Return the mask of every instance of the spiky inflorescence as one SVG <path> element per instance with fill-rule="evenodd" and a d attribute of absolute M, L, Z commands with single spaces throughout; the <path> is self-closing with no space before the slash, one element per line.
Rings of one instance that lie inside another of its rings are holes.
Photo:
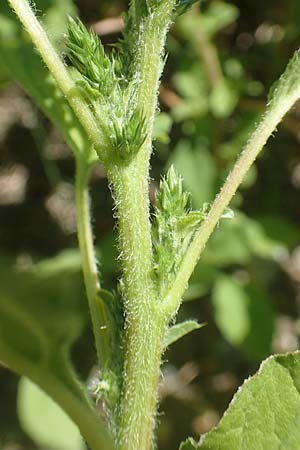
<path fill-rule="evenodd" d="M 175 172 L 173 165 L 171 166 L 165 178 L 162 178 L 155 202 L 155 220 L 153 226 L 154 266 L 155 273 L 157 280 L 160 295 L 163 295 L 170 285 L 178 270 L 182 259 L 190 242 L 194 232 L 199 223 L 205 218 L 208 207 L 205 204 L 201 211 L 190 211 L 189 205 L 190 194 L 184 191 L 182 177 Z"/>
<path fill-rule="evenodd" d="M 77 85 L 88 103 L 102 129 L 110 142 L 113 153 L 107 155 L 103 162 L 106 163 L 127 162 L 137 153 L 145 141 L 147 134 L 146 120 L 143 111 L 137 106 L 134 81 L 128 79 L 125 72 L 123 75 L 124 63 L 122 59 L 122 52 L 112 51 L 111 55 L 107 55 L 99 38 L 92 30 L 88 31 L 79 19 L 75 20 L 69 19 L 67 46 L 69 60 L 81 75 L 81 78 L 77 80 Z"/>

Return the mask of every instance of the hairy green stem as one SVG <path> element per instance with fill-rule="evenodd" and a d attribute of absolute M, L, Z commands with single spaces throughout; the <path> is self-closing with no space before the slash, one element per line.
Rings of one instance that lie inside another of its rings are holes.
<path fill-rule="evenodd" d="M 145 200 L 148 185 L 146 180 L 141 175 L 134 161 L 129 167 L 116 168 L 109 172 L 109 178 L 112 184 L 118 212 L 118 222 L 123 270 L 123 295 L 126 314 L 126 354 L 123 385 L 123 393 L 118 417 L 118 450 L 150 450 L 156 407 L 157 387 L 159 376 L 159 371 L 165 325 L 158 313 L 155 293 L 152 278 L 152 248 L 148 210 Z"/>
<path fill-rule="evenodd" d="M 60 58 L 49 39 L 45 31 L 36 17 L 27 0 L 7 0 L 23 25 L 42 58 L 56 81 L 58 86 L 65 96 L 75 113 L 80 122 L 97 148 L 108 146 L 107 138 L 102 132 L 97 124 L 93 115 L 89 107 L 81 95 L 63 62 Z"/>
<path fill-rule="evenodd" d="M 99 296 L 100 284 L 98 277 L 96 259 L 91 226 L 90 207 L 88 188 L 88 181 L 90 169 L 86 161 L 77 157 L 76 160 L 76 197 L 77 217 L 78 239 L 82 262 L 82 266 L 85 285 L 91 316 L 95 340 L 98 359 L 100 368 L 105 368 L 110 356 L 109 331 L 105 308 Z"/>
<path fill-rule="evenodd" d="M 157 399 L 157 391 L 166 322 L 158 313 L 156 293 L 154 289 L 152 277 L 152 245 L 149 212 L 148 180 L 149 172 L 149 161 L 152 149 L 152 132 L 157 103 L 157 91 L 162 68 L 162 57 L 167 31 L 171 22 L 175 1 L 162 2 L 162 4 L 152 16 L 143 19 L 143 25 L 140 29 L 136 48 L 134 49 L 135 59 L 134 66 L 138 84 L 137 98 L 138 104 L 145 113 L 148 123 L 148 138 L 136 157 L 129 165 L 121 167 L 112 167 L 107 171 L 115 199 L 117 211 L 123 274 L 123 291 L 126 320 L 126 351 L 122 394 L 118 417 L 118 450 L 150 450 L 155 422 Z"/>
<path fill-rule="evenodd" d="M 243 180 L 247 172 L 284 116 L 291 108 L 300 96 L 300 92 L 296 91 L 291 95 L 284 97 L 273 108 L 272 106 L 267 110 L 260 123 L 254 132 L 226 180 L 215 200 L 208 215 L 195 235 L 193 240 L 182 262 L 180 269 L 172 286 L 165 298 L 163 304 L 163 309 L 170 317 L 175 314 L 179 307 L 190 277 L 210 237 L 221 217 Z"/>
<path fill-rule="evenodd" d="M 148 136 L 145 145 L 142 146 L 136 158 L 137 164 L 144 177 L 149 177 L 149 161 L 152 150 L 152 135 L 155 115 L 157 108 L 159 82 L 163 67 L 163 56 L 167 32 L 172 22 L 173 12 L 177 0 L 167 0 L 161 2 L 161 4 L 151 16 L 146 18 L 140 19 L 142 23 L 136 25 L 138 29 L 136 40 L 131 51 L 134 55 L 133 69 L 134 77 L 137 81 L 137 101 L 139 106 L 144 113 L 147 119 L 147 128 Z M 134 8 L 135 1 L 132 5 Z"/>

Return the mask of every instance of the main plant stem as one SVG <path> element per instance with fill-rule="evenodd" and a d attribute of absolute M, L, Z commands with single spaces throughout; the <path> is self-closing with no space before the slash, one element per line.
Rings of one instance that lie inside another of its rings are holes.
<path fill-rule="evenodd" d="M 152 276 L 152 244 L 149 211 L 148 181 L 149 173 L 149 161 L 152 148 L 152 131 L 157 102 L 158 86 L 162 68 L 162 57 L 167 31 L 170 26 L 175 0 L 164 1 L 151 16 L 144 19 L 142 24 L 136 24 L 139 33 L 136 46 L 133 50 L 135 54 L 134 68 L 138 82 L 137 101 L 146 116 L 148 125 L 148 137 L 135 159 L 127 165 L 115 167 L 111 166 L 107 173 L 114 194 L 118 218 L 119 242 L 123 273 L 123 293 L 126 322 L 126 348 L 122 394 L 118 417 L 118 450 L 151 450 L 157 403 L 157 390 L 160 372 L 161 357 L 163 349 L 163 340 L 167 323 L 159 311 L 157 294 L 154 288 Z"/>
<path fill-rule="evenodd" d="M 118 450 L 148 450 L 151 444 L 156 408 L 157 388 L 164 330 L 164 324 L 157 311 L 157 300 L 151 275 L 152 267 L 152 247 L 147 197 L 148 181 L 141 173 L 137 164 L 133 162 L 129 166 L 113 169 L 108 173 L 112 186 L 118 211 L 118 222 L 121 254 L 123 269 L 123 291 L 124 307 L 126 314 L 126 349 L 122 398 L 118 418 Z"/>

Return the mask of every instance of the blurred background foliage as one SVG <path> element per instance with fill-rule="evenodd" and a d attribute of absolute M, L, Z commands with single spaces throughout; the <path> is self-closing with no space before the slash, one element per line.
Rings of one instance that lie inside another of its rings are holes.
<path fill-rule="evenodd" d="M 195 318 L 208 324 L 178 342 L 166 353 L 160 394 L 162 399 L 158 424 L 158 445 L 163 450 L 174 450 L 187 435 L 199 436 L 217 423 L 237 388 L 247 376 L 255 372 L 261 360 L 272 353 L 294 350 L 299 347 L 300 329 L 299 311 L 300 295 L 300 109 L 296 106 L 282 123 L 275 139 L 271 139 L 262 155 L 249 173 L 232 204 L 235 214 L 234 220 L 222 222 L 214 234 L 192 278 L 179 319 Z M 56 122 L 62 112 L 53 106 L 51 84 L 43 103 L 39 96 L 41 81 L 46 75 L 26 36 L 8 10 L 6 2 L 0 4 L 0 315 L 5 314 L 4 302 L 34 308 L 39 322 L 50 333 L 64 333 L 67 340 L 74 341 L 73 359 L 82 379 L 93 386 L 95 356 L 81 276 L 76 236 L 76 216 L 73 184 L 74 160 L 60 134 L 24 92 L 31 92 L 41 108 Z M 173 163 L 184 178 L 186 187 L 192 194 L 193 207 L 198 208 L 213 199 L 264 108 L 269 88 L 278 77 L 300 42 L 300 5 L 298 0 L 238 1 L 206 0 L 178 19 L 169 35 L 167 61 L 160 91 L 160 109 L 155 126 L 155 154 L 152 160 L 150 195 L 152 201 L 161 175 Z M 25 381 L 0 366 L 0 450 L 77 450 L 83 447 L 70 423 L 59 430 L 55 421 L 56 411 Z M 38 0 L 37 7 L 52 38 L 63 53 L 65 16 L 78 10 L 83 20 L 97 32 L 108 48 L 119 38 L 122 27 L 122 14 L 128 5 L 123 1 L 73 0 Z M 91 194 L 93 202 L 94 231 L 103 286 L 109 289 L 115 286 L 119 274 L 111 199 L 102 167 L 97 165 L 91 177 Z M 67 442 L 53 438 L 54 429 L 59 435 L 69 435 Z"/>

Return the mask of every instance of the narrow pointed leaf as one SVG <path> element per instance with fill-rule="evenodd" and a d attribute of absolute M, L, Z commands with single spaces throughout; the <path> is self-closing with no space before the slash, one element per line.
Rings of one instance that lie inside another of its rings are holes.
<path fill-rule="evenodd" d="M 197 443 L 191 438 L 188 438 L 186 441 L 182 442 L 179 448 L 179 450 L 196 450 L 198 447 Z"/>
<path fill-rule="evenodd" d="M 165 346 L 167 347 L 174 343 L 187 334 L 197 329 L 203 328 L 204 324 L 200 324 L 196 321 L 194 320 L 188 320 L 181 323 L 179 323 L 169 328 L 169 329 L 165 338 Z"/>

